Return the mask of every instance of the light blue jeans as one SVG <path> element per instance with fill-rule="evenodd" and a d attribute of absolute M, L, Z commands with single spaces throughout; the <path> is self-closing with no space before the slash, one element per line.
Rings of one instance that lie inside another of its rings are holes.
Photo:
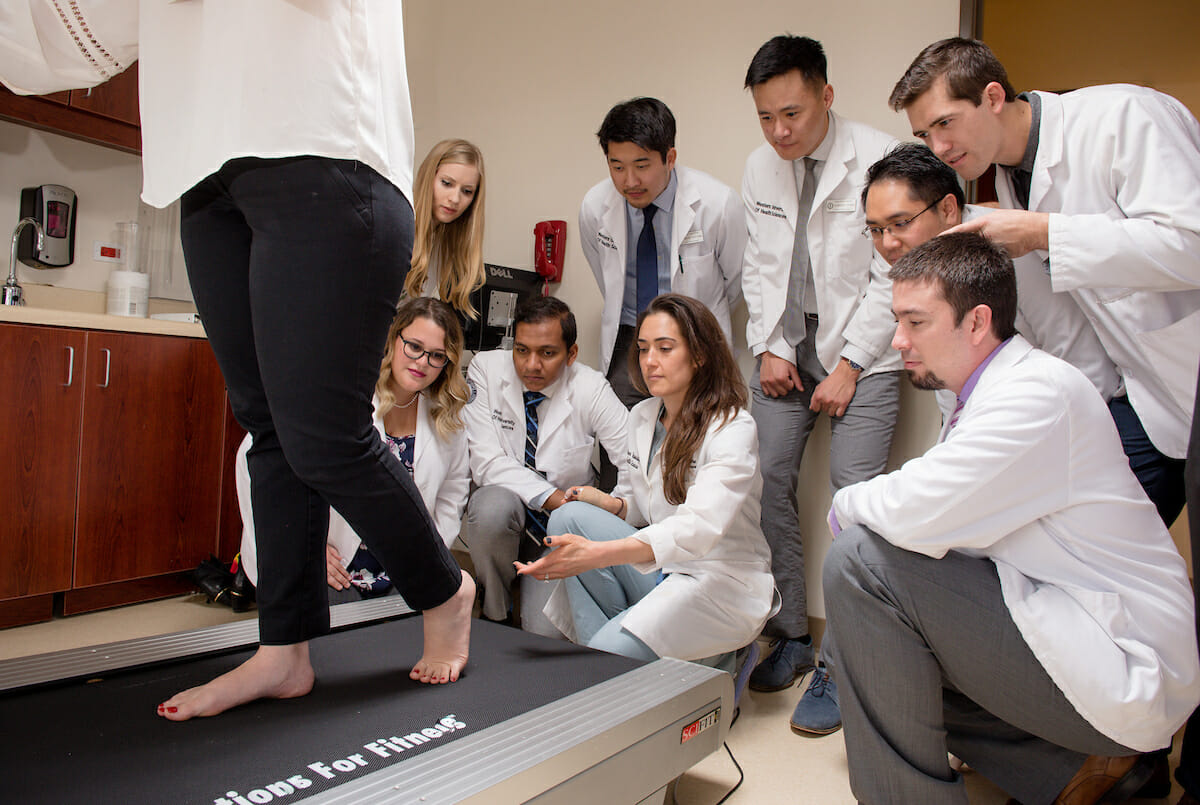
<path fill-rule="evenodd" d="M 660 573 L 643 574 L 628 564 L 588 571 L 564 580 L 575 628 L 577 642 L 599 650 L 643 660 L 657 659 L 658 655 L 639 639 L 621 626 L 625 615 L 661 581 Z M 620 518 L 604 510 L 586 503 L 576 501 L 567 503 L 552 512 L 548 522 L 547 533 L 553 535 L 572 533 L 594 541 L 612 541 L 631 536 L 638 530 Z M 695 661 L 701 664 L 733 673 L 736 652 L 730 652 Z"/>

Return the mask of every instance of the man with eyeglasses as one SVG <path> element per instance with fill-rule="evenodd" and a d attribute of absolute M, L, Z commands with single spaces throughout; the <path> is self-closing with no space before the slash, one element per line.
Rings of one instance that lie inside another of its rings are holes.
<path fill-rule="evenodd" d="M 879 255 L 891 266 L 906 253 L 962 222 L 976 221 L 994 209 L 965 204 L 965 196 L 954 171 L 935 156 L 927 146 L 919 143 L 903 143 L 869 168 L 862 196 L 866 219 L 864 234 L 872 240 Z M 1068 294 L 1055 294 L 1041 262 L 1030 254 L 1014 260 L 1018 294 L 1015 329 L 1033 345 L 1073 365 L 1088 377 L 1107 404 L 1120 386 L 1120 377 L 1083 312 Z M 939 394 L 939 404 L 952 409 L 954 400 Z"/>
<path fill-rule="evenodd" d="M 749 240 L 743 265 L 743 292 L 748 308 L 747 343 L 759 361 L 752 378 L 752 412 L 758 428 L 763 481 L 762 527 L 772 551 L 772 571 L 784 602 L 780 613 L 769 621 L 763 632 L 774 640 L 772 651 L 751 676 L 750 687 L 762 691 L 784 690 L 815 664 L 808 624 L 804 558 L 797 491 L 800 461 L 817 416 L 828 414 L 831 427 L 830 479 L 834 490 L 875 476 L 885 469 L 899 406 L 899 356 L 888 347 L 894 327 L 885 265 L 873 259 L 871 243 L 860 235 L 864 220 L 859 198 L 866 168 L 896 143 L 892 136 L 834 114 L 825 54 L 821 44 L 807 37 L 778 36 L 765 43 L 753 57 L 746 78 L 766 142 L 747 159 L 743 184 Z M 840 727 L 835 688 L 825 668 L 817 667 L 790 720 L 796 731 L 827 734 Z"/>
<path fill-rule="evenodd" d="M 464 411 L 473 480 L 477 486 L 469 500 L 460 535 L 471 555 L 482 596 L 482 617 L 514 625 L 511 587 L 516 577 L 514 561 L 533 561 L 541 554 L 547 514 L 562 504 L 567 487 L 594 484 L 593 453 L 597 440 L 620 467 L 627 451 L 626 432 L 627 410 L 601 373 L 577 362 L 576 320 L 568 305 L 555 297 L 535 297 L 519 305 L 514 315 L 514 349 L 477 353 L 466 372 L 472 396 Z M 550 591 L 543 581 L 522 577 L 521 626 L 527 630 L 547 634 L 558 634 L 540 612 Z"/>

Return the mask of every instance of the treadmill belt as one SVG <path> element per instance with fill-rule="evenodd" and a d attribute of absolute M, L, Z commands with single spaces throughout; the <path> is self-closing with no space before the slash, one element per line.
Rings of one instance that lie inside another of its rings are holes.
<path fill-rule="evenodd" d="M 408 671 L 420 656 L 422 619 L 412 617 L 357 628 L 316 639 L 309 645 L 318 681 L 310 695 L 296 699 L 256 701 L 214 717 L 175 723 L 156 716 L 156 705 L 181 690 L 201 684 L 243 662 L 252 650 L 108 674 L 101 680 L 79 681 L 0 696 L 0 803 L 257 803 L 294 801 L 385 767 L 612 678 L 645 663 L 477 620 L 472 622 L 471 659 L 458 683 L 426 686 L 408 679 Z"/>

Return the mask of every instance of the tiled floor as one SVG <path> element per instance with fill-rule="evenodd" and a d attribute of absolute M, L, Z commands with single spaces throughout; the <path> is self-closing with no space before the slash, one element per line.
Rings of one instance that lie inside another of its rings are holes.
<path fill-rule="evenodd" d="M 740 718 L 729 733 L 728 746 L 745 773 L 745 781 L 727 802 L 733 805 L 773 805 L 777 803 L 825 805 L 851 805 L 855 802 L 847 782 L 845 749 L 840 732 L 824 737 L 802 737 L 792 732 L 787 721 L 804 688 L 802 683 L 787 690 L 768 694 L 748 692 L 742 701 Z M 0 631 L 0 659 L 213 625 L 239 618 L 254 617 L 253 613 L 235 616 L 227 608 L 205 604 L 203 596 L 189 596 L 60 619 L 46 623 Z M 679 781 L 675 798 L 683 805 L 714 805 L 737 781 L 737 771 L 724 750 L 702 761 Z M 1006 795 L 977 774 L 967 774 L 967 788 L 971 805 L 1004 805 Z M 1179 797 L 1178 787 L 1166 802 L 1173 802 Z M 1134 800 L 1137 804 L 1163 801 Z"/>

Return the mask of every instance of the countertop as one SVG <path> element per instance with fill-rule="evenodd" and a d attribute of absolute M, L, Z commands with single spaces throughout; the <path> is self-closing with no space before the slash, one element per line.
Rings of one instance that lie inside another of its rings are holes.
<path fill-rule="evenodd" d="M 196 338 L 205 338 L 206 334 L 201 324 L 108 315 L 103 313 L 84 312 L 25 306 L 0 306 L 0 322 L 20 324 L 45 325 L 93 330 L 115 331 Z"/>

